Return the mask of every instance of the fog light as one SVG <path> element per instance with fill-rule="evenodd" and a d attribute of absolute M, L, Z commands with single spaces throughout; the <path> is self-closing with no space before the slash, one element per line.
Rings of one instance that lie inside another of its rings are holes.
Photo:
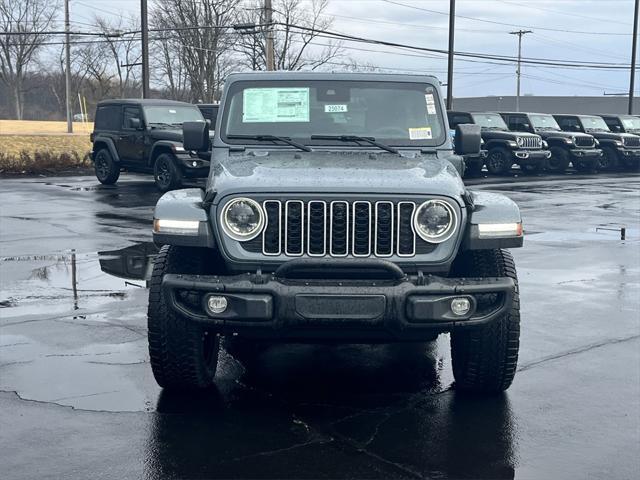
<path fill-rule="evenodd" d="M 226 297 L 222 296 L 217 296 L 211 295 L 207 297 L 206 302 L 208 313 L 213 314 L 218 314 L 223 313 L 227 309 L 228 303 Z"/>
<path fill-rule="evenodd" d="M 471 307 L 471 303 L 468 298 L 460 297 L 458 298 L 454 298 L 451 302 L 451 310 L 455 315 L 460 316 L 464 316 L 470 311 Z"/>
<path fill-rule="evenodd" d="M 197 167 L 198 163 L 197 161 L 193 161 L 192 164 L 193 167 Z"/>

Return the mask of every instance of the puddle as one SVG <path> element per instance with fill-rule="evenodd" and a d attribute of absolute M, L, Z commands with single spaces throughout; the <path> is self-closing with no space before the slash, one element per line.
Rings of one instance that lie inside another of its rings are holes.
<path fill-rule="evenodd" d="M 0 307 L 3 311 L 3 323 L 9 323 L 19 317 L 57 316 L 66 313 L 71 314 L 92 311 L 112 302 L 126 299 L 130 295 L 132 290 L 144 290 L 151 274 L 153 258 L 159 249 L 152 243 L 148 242 L 131 245 L 122 249 L 86 254 L 76 253 L 72 251 L 64 254 L 8 257 L 0 258 L 0 265 L 7 278 L 17 278 L 17 280 L 3 286 L 0 298 Z M 18 272 L 22 277 L 14 275 Z"/>

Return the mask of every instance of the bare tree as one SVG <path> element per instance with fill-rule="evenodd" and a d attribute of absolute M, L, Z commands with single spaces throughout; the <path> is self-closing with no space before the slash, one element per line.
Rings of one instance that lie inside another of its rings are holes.
<path fill-rule="evenodd" d="M 330 29 L 333 20 L 324 13 L 329 5 L 329 0 L 311 0 L 310 4 L 306 4 L 299 0 L 275 0 L 273 9 L 275 62 L 277 70 L 289 70 L 318 69 L 334 59 L 342 56 L 342 48 L 341 43 L 323 39 L 321 43 L 316 41 L 323 31 Z M 265 38 L 266 28 L 258 28 L 258 33 L 244 35 L 240 38 L 237 48 L 241 55 L 244 65 L 254 70 L 266 70 L 266 55 Z M 239 19 L 240 23 L 254 24 L 259 26 L 265 24 L 264 13 L 261 1 L 256 1 L 244 10 Z"/>
<path fill-rule="evenodd" d="M 154 50 L 160 76 L 165 82 L 165 86 L 178 97 L 188 96 L 191 101 L 211 102 L 218 96 L 223 76 L 223 66 L 227 64 L 226 58 L 231 54 L 230 47 L 232 39 L 229 29 L 236 15 L 236 9 L 240 0 L 157 0 L 151 13 L 151 23 L 153 27 L 161 29 L 159 42 Z"/>
<path fill-rule="evenodd" d="M 17 119 L 23 119 L 24 94 L 23 87 L 26 73 L 29 66 L 36 58 L 38 53 L 49 37 L 44 32 L 49 31 L 57 12 L 59 5 L 58 1 L 44 0 L 0 0 L 0 80 L 9 87 L 14 98 L 15 114 Z M 17 35 L 7 33 L 17 31 Z"/>
<path fill-rule="evenodd" d="M 140 41 L 131 34 L 117 36 L 117 34 L 126 31 L 135 31 L 139 26 L 139 19 L 132 16 L 127 18 L 120 16 L 113 20 L 108 20 L 105 18 L 95 15 L 95 23 L 99 31 L 105 34 L 104 47 L 105 52 L 112 60 L 118 84 L 117 95 L 122 98 L 130 88 L 139 84 L 139 78 L 137 74 L 140 66 L 134 65 L 139 62 L 141 57 Z"/>

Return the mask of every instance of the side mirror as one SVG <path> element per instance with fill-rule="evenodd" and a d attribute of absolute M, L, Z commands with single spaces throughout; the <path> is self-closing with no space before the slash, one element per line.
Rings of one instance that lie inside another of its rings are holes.
<path fill-rule="evenodd" d="M 190 151 L 205 152 L 209 150 L 210 143 L 209 132 L 209 126 L 207 122 L 201 122 L 183 122 L 183 145 L 184 149 Z"/>
<path fill-rule="evenodd" d="M 481 127 L 476 124 L 460 124 L 456 126 L 454 142 L 454 152 L 459 155 L 479 154 L 481 147 Z"/>
<path fill-rule="evenodd" d="M 130 128 L 138 130 L 141 129 L 142 125 L 141 119 L 139 118 L 130 118 L 129 121 L 129 126 Z"/>

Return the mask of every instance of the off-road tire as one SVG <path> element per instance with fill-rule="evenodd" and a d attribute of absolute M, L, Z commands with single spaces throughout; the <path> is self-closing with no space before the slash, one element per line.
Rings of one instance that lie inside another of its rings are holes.
<path fill-rule="evenodd" d="M 180 188 L 182 185 L 182 173 L 177 163 L 177 159 L 170 153 L 161 153 L 156 159 L 154 163 L 154 178 L 156 186 L 160 191 L 165 192 Z"/>
<path fill-rule="evenodd" d="M 624 158 L 621 163 L 623 168 L 628 171 L 636 171 L 640 170 L 640 159 L 636 158 L 632 159 Z"/>
<path fill-rule="evenodd" d="M 220 343 L 219 337 L 176 313 L 169 305 L 162 292 L 161 286 L 164 275 L 170 273 L 197 274 L 205 273 L 203 266 L 207 264 L 206 250 L 164 245 L 154 260 L 153 271 L 149 286 L 148 325 L 148 335 L 150 362 L 155 379 L 160 386 L 168 389 L 185 390 L 204 389 L 212 386 L 217 366 Z"/>
<path fill-rule="evenodd" d="M 603 154 L 598 161 L 598 169 L 602 171 L 612 171 L 616 169 L 618 165 L 618 156 L 616 151 L 612 147 L 606 146 L 602 147 Z"/>
<path fill-rule="evenodd" d="M 96 177 L 102 184 L 109 185 L 116 183 L 120 175 L 120 167 L 113 159 L 108 149 L 102 148 L 95 154 L 94 161 L 94 169 Z"/>
<path fill-rule="evenodd" d="M 568 167 L 570 163 L 569 155 L 567 151 L 560 147 L 554 146 L 549 149 L 551 153 L 551 157 L 547 159 L 546 164 L 546 170 L 552 173 L 561 173 L 565 172 Z"/>
<path fill-rule="evenodd" d="M 511 153 L 508 149 L 501 147 L 495 147 L 489 150 L 487 158 L 485 162 L 488 172 L 494 175 L 504 175 L 510 172 L 513 162 Z"/>
<path fill-rule="evenodd" d="M 511 254 L 504 250 L 473 250 L 465 253 L 458 264 L 462 266 L 458 273 L 471 277 L 509 277 L 515 281 L 515 289 L 512 307 L 508 313 L 486 325 L 456 329 L 451 333 L 451 351 L 456 390 L 464 392 L 489 394 L 504 391 L 510 386 L 515 375 L 518 359 L 520 330 L 519 297 L 516 269 Z"/>
<path fill-rule="evenodd" d="M 588 161 L 582 160 L 573 160 L 572 163 L 575 170 L 582 173 L 595 173 L 597 168 L 597 162 Z"/>

